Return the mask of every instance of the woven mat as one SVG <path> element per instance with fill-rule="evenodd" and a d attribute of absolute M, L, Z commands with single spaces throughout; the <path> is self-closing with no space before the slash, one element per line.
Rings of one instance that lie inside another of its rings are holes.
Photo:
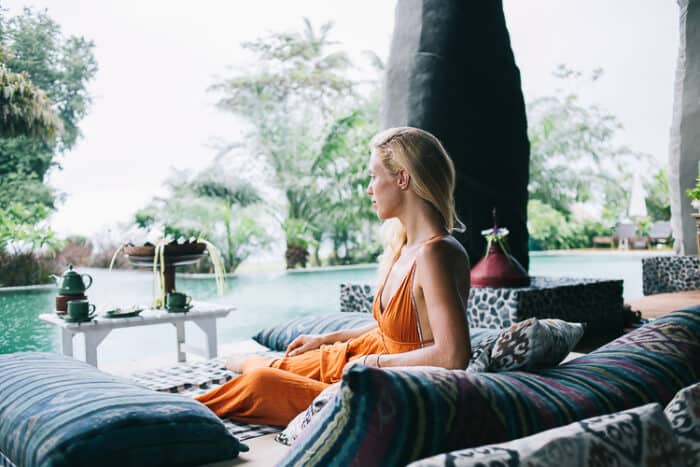
<path fill-rule="evenodd" d="M 181 394 L 190 397 L 195 397 L 223 384 L 239 375 L 224 368 L 224 359 L 216 358 L 201 362 L 180 364 L 172 367 L 130 374 L 125 377 L 146 387 L 157 391 Z M 239 423 L 228 419 L 222 419 L 227 429 L 241 441 L 281 431 L 279 427 Z"/>

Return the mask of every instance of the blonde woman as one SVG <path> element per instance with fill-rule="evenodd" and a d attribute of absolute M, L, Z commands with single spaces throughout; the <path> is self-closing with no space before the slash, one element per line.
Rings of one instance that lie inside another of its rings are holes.
<path fill-rule="evenodd" d="M 455 175 L 453 163 L 436 137 L 418 128 L 403 127 L 385 130 L 372 138 L 369 165 L 370 183 L 366 191 L 379 218 L 385 220 L 386 248 L 380 260 L 380 281 L 373 305 L 374 323 L 363 328 L 320 335 L 301 335 L 290 344 L 284 357 L 275 359 L 263 358 L 231 359 L 226 366 L 235 371 L 242 370 L 243 375 L 197 398 L 220 416 L 230 417 L 243 422 L 276 425 L 285 425 L 298 413 L 306 408 L 323 389 L 340 380 L 344 367 L 351 364 L 379 367 L 427 365 L 453 369 L 466 368 L 470 353 L 469 334 L 465 312 L 469 288 L 469 263 L 464 247 L 449 233 L 462 223 L 456 217 L 453 198 Z"/>

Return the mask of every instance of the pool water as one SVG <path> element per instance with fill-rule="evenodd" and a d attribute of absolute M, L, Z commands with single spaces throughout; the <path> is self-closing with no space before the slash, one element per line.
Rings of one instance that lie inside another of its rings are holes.
<path fill-rule="evenodd" d="M 221 343 L 249 338 L 262 328 L 296 317 L 339 311 L 339 284 L 345 282 L 376 283 L 376 266 L 314 271 L 240 274 L 227 279 L 227 292 L 222 296 L 217 296 L 214 279 L 177 277 L 178 289 L 192 295 L 195 300 L 202 300 L 234 306 L 237 309 L 219 321 L 218 336 Z M 54 309 L 55 290 L 18 291 L 0 292 L 0 354 L 21 351 L 60 351 L 60 341 L 58 329 L 38 319 L 38 314 L 50 312 Z M 530 269 L 531 275 L 605 278 L 624 279 L 624 298 L 641 297 L 641 255 L 532 255 Z M 126 361 L 145 356 L 175 351 L 174 327 L 169 324 L 115 330 L 104 340 L 98 349 L 98 359 L 102 362 Z M 79 271 L 93 276 L 94 284 L 87 292 L 90 301 L 97 304 L 124 305 L 151 303 L 152 277 L 150 272 L 134 270 L 120 270 L 112 271 L 84 268 Z M 188 343 L 203 347 L 203 338 L 199 330 L 189 322 L 186 328 Z M 75 340 L 76 356 L 82 356 L 82 338 Z"/>

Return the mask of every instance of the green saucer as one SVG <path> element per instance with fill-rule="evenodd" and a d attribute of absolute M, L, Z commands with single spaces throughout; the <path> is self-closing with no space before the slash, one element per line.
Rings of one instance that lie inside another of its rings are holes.
<path fill-rule="evenodd" d="M 93 312 L 93 313 L 82 319 L 74 319 L 72 318 L 68 315 L 59 315 L 65 322 L 72 323 L 76 323 L 89 322 L 93 320 L 93 319 L 96 315 L 97 314 Z"/>
<path fill-rule="evenodd" d="M 178 307 L 166 308 L 168 312 L 175 313 L 185 313 L 192 309 L 193 305 L 190 304 L 183 307 Z"/>
<path fill-rule="evenodd" d="M 128 313 L 107 313 L 103 316 L 107 318 L 122 318 L 133 317 L 137 316 L 141 313 L 142 309 L 141 311 L 132 312 Z"/>
<path fill-rule="evenodd" d="M 130 307 L 128 308 L 121 309 L 117 309 L 109 310 L 102 315 L 107 318 L 122 318 L 138 316 L 144 309 L 137 307 Z"/>

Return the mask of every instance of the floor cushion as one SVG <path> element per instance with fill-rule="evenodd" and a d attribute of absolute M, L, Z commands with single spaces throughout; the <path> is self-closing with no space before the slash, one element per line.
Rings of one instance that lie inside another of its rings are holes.
<path fill-rule="evenodd" d="M 234 458 L 248 448 L 229 433 L 221 421 L 203 405 L 185 396 L 153 391 L 121 378 L 106 374 L 87 364 L 61 355 L 46 353 L 17 353 L 0 355 L 0 450 L 13 464 L 20 466 L 113 466 L 196 465 Z"/>
<path fill-rule="evenodd" d="M 672 429 L 660 404 L 653 403 L 624 411 L 592 418 L 509 442 L 450 452 L 411 463 L 408 467 L 434 467 L 533 466 L 556 466 L 579 467 L 610 465 L 625 467 L 676 465 L 678 458 L 678 446 Z"/>
<path fill-rule="evenodd" d="M 322 410 L 292 447 L 280 465 L 403 465 L 422 458 L 449 451 L 508 441 L 581 420 L 656 402 L 665 406 L 680 389 L 698 381 L 700 373 L 700 306 L 672 313 L 615 340 L 602 348 L 554 368 L 528 372 L 475 373 L 426 367 L 377 369 L 354 364 L 344 373 L 339 394 Z"/>

